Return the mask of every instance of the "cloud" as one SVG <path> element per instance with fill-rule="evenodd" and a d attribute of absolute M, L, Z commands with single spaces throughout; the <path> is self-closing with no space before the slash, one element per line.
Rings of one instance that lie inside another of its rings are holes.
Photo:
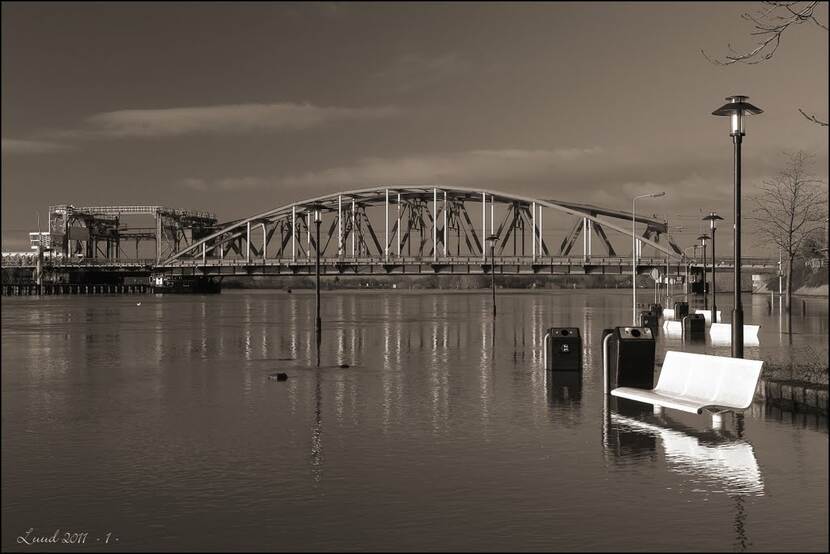
<path fill-rule="evenodd" d="M 2 138 L 2 154 L 31 154 L 57 152 L 71 149 L 69 145 L 55 142 L 34 140 L 10 139 Z"/>
<path fill-rule="evenodd" d="M 601 148 L 565 148 L 553 150 L 529 150 L 515 149 L 493 150 L 471 150 L 454 153 L 386 158 L 373 157 L 363 158 L 354 164 L 280 178 L 279 183 L 285 186 L 300 187 L 330 184 L 340 186 L 383 184 L 453 184 L 457 185 L 513 182 L 534 180 L 554 170 L 560 165 L 592 158 L 601 152 Z"/>
<path fill-rule="evenodd" d="M 416 53 L 407 54 L 397 59 L 387 68 L 371 76 L 371 80 L 398 92 L 406 92 L 430 86 L 435 83 L 462 78 L 472 66 L 470 62 L 454 51 L 437 56 L 431 57 Z"/>
<path fill-rule="evenodd" d="M 188 107 L 153 109 L 128 109 L 95 114 L 87 119 L 82 129 L 58 132 L 58 136 L 81 137 L 165 137 L 198 134 L 236 134 L 259 131 L 301 130 L 342 121 L 373 120 L 397 116 L 401 113 L 400 109 L 388 106 L 371 108 L 323 107 L 308 104 L 284 103 L 265 104 L 241 104 L 198 107 Z"/>

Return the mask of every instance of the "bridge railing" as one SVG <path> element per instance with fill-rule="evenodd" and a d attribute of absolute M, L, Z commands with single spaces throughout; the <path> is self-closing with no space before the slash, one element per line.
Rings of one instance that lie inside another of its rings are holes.
<path fill-rule="evenodd" d="M 115 259 L 93 258 L 53 257 L 49 257 L 45 256 L 43 260 L 43 267 L 47 268 L 52 267 L 152 267 L 156 265 L 156 260 L 153 258 L 149 259 L 145 258 L 123 258 Z M 39 256 L 35 255 L 15 256 L 3 256 L 2 261 L 3 267 L 35 267 Z"/>
<path fill-rule="evenodd" d="M 492 263 L 489 255 L 486 259 L 479 256 L 402 256 L 392 255 L 388 257 L 366 256 L 344 256 L 320 257 L 321 264 L 328 265 L 344 264 L 355 265 L 400 265 L 404 264 L 475 265 L 488 265 Z M 608 265 L 630 266 L 632 262 L 630 257 L 614 256 L 526 256 L 496 256 L 496 265 Z M 301 256 L 263 259 L 251 257 L 250 262 L 242 258 L 228 258 L 224 259 L 207 257 L 203 260 L 199 257 L 178 259 L 171 265 L 192 267 L 205 266 L 227 266 L 300 265 L 304 266 L 315 264 L 315 257 Z M 666 262 L 665 258 L 650 258 L 638 258 L 638 266 L 665 266 Z M 682 264 L 677 260 L 670 260 L 670 266 L 676 267 Z"/>

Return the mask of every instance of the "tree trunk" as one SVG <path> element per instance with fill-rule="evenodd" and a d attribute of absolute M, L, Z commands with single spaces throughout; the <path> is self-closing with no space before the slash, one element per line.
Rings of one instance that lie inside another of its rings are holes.
<path fill-rule="evenodd" d="M 787 324 L 788 334 L 792 335 L 792 284 L 793 262 L 793 256 L 788 256 L 787 271 L 786 302 L 787 314 Z"/>

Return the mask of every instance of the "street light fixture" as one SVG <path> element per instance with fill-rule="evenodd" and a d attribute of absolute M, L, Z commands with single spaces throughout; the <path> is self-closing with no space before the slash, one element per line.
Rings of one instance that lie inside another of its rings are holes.
<path fill-rule="evenodd" d="M 717 323 L 716 288 L 716 245 L 715 238 L 717 222 L 719 220 L 723 220 L 723 218 L 718 215 L 713 211 L 707 216 L 701 219 L 710 222 L 712 249 L 712 279 L 713 277 L 712 294 L 713 299 L 712 308 L 712 322 Z"/>
<path fill-rule="evenodd" d="M 696 261 L 698 245 L 693 245 L 684 249 L 683 253 L 685 265 L 686 273 L 685 285 L 684 290 L 686 298 L 688 295 L 689 271 L 689 263 L 687 253 L 688 249 L 692 248 L 694 252 L 693 256 Z M 688 298 L 685 299 L 688 300 Z"/>
<path fill-rule="evenodd" d="M 733 141 L 734 149 L 734 263 L 734 307 L 732 321 L 732 357 L 743 358 L 743 311 L 741 299 L 741 149 L 742 139 L 745 134 L 744 116 L 762 114 L 763 110 L 747 102 L 748 96 L 735 95 L 726 98 L 727 103 L 711 113 L 717 116 L 730 116 L 730 135 Z"/>
<path fill-rule="evenodd" d="M 660 192 L 640 195 L 633 198 L 632 203 L 632 325 L 637 326 L 639 322 L 637 316 L 636 291 L 636 282 L 637 252 L 637 244 L 635 224 L 636 223 L 635 208 L 636 200 L 643 198 L 654 198 L 664 196 L 666 193 L 663 191 Z"/>
<path fill-rule="evenodd" d="M 704 300 L 704 309 L 708 310 L 708 303 L 707 284 L 706 280 L 707 276 L 707 269 L 706 265 L 707 261 L 706 250 L 706 242 L 711 238 L 707 235 L 702 234 L 696 239 L 700 241 L 703 251 L 703 285 L 702 289 Z"/>
<path fill-rule="evenodd" d="M 498 240 L 498 235 L 492 234 L 486 237 L 486 241 L 490 249 L 490 255 L 491 263 L 490 267 L 491 277 L 492 301 L 492 308 L 493 316 L 495 319 L 496 313 L 496 300 L 495 277 L 495 258 L 494 254 L 495 250 L 495 246 Z"/>

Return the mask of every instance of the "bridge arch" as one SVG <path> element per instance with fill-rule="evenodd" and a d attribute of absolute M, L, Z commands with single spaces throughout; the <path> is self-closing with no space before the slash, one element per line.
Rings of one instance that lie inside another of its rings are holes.
<path fill-rule="evenodd" d="M 504 256 L 508 241 L 512 236 L 514 256 L 519 235 L 523 243 L 522 255 L 526 256 L 526 238 L 530 234 L 530 256 L 536 257 L 568 256 L 581 233 L 583 240 L 583 255 L 591 256 L 593 235 L 601 240 L 610 255 L 617 255 L 604 230 L 609 228 L 630 240 L 635 236 L 643 247 L 650 246 L 662 255 L 678 260 L 683 256 L 681 250 L 668 238 L 665 245 L 659 242 L 661 234 L 669 235 L 667 222 L 641 216 L 635 218 L 643 233 L 631 232 L 631 213 L 596 206 L 529 197 L 485 189 L 418 185 L 372 187 L 328 194 L 286 204 L 249 217 L 225 223 L 161 262 L 160 266 L 173 266 L 188 261 L 190 266 L 197 261 L 236 255 L 248 261 L 261 259 L 309 257 L 317 246 L 311 231 L 311 215 L 315 209 L 321 211 L 328 232 L 321 234 L 321 256 L 335 249 L 331 242 L 336 238 L 337 257 L 380 256 L 390 263 L 402 257 L 402 245 L 407 248 L 409 257 L 417 233 L 419 239 L 417 257 L 435 259 L 451 255 L 452 230 L 456 232 L 455 256 L 486 257 L 484 238 L 493 233 L 499 237 L 497 253 Z M 544 237 L 544 209 L 579 218 L 555 253 Z M 366 210 L 383 208 L 382 221 L 373 223 Z M 466 204 L 477 204 L 474 212 L 482 213 L 477 225 Z M 501 221 L 496 225 L 496 205 Z M 268 256 L 269 245 L 272 255 L 276 249 L 277 256 Z M 286 255 L 290 243 L 292 256 Z M 382 230 L 383 243 L 378 237 Z"/>

